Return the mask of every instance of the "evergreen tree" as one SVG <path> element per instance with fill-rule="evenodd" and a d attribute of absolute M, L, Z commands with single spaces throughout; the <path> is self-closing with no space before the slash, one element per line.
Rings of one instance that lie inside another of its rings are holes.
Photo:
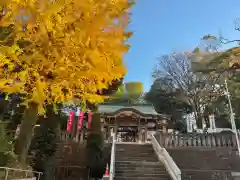
<path fill-rule="evenodd" d="M 39 117 L 39 127 L 36 127 L 34 137 L 32 141 L 29 153 L 32 158 L 31 160 L 31 164 L 34 170 L 39 172 L 43 172 L 43 174 L 45 174 L 47 165 L 46 163 L 48 162 L 55 153 L 57 148 L 57 142 L 59 137 L 60 129 L 60 120 L 59 122 L 60 115 L 53 112 L 52 107 L 48 107 L 47 114 L 47 118 L 42 117 L 44 116 Z"/>
<path fill-rule="evenodd" d="M 88 163 L 87 165 L 90 171 L 90 177 L 95 178 L 102 178 L 105 171 L 106 166 L 108 160 L 106 156 L 105 158 L 105 154 L 103 146 L 104 144 L 103 135 L 101 131 L 100 113 L 94 113 L 92 116 L 92 122 L 90 130 L 89 128 L 89 133 L 87 139 L 87 151 Z"/>

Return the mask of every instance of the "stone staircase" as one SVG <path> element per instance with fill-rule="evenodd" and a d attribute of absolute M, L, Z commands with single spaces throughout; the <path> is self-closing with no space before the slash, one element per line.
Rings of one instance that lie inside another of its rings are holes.
<path fill-rule="evenodd" d="M 115 165 L 115 180 L 169 180 L 171 179 L 164 166 L 158 159 L 153 149 L 151 144 L 146 144 L 142 145 L 138 144 L 116 144 Z"/>

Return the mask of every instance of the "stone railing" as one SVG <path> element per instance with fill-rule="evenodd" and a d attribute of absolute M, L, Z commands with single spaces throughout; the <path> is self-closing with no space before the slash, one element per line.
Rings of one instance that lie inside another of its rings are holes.
<path fill-rule="evenodd" d="M 168 148 L 175 147 L 227 147 L 236 148 L 237 146 L 235 134 L 231 133 L 226 134 L 222 133 L 202 134 L 164 134 L 160 133 L 155 135 L 155 137 L 161 146 L 164 147 Z"/>
<path fill-rule="evenodd" d="M 113 180 L 115 176 L 115 156 L 116 142 L 116 136 L 114 133 L 112 137 L 112 141 L 111 156 L 110 167 L 109 180 Z"/>
<path fill-rule="evenodd" d="M 167 170 L 169 174 L 172 178 L 174 180 L 181 180 L 181 172 L 180 170 L 172 158 L 166 150 L 166 149 L 161 147 L 154 136 L 155 135 L 151 135 L 151 140 L 153 148 L 160 161 L 163 163 Z"/>
<path fill-rule="evenodd" d="M 0 177 L 0 179 L 7 180 L 39 180 L 43 173 L 41 172 L 34 171 L 28 170 L 20 169 L 5 167 L 0 167 L 0 174 L 4 177 Z M 16 175 L 18 177 L 20 174 L 21 178 L 15 178 Z M 34 177 L 33 178 L 33 173 L 36 176 Z M 14 177 L 11 177 L 12 176 Z"/>

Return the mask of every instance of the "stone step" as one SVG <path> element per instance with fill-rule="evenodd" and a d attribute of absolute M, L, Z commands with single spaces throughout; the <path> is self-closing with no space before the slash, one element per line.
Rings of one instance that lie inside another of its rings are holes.
<path fill-rule="evenodd" d="M 150 174 L 154 173 L 154 174 L 156 173 L 163 174 L 167 173 L 165 169 L 158 168 L 154 168 L 153 170 L 153 168 L 149 168 L 143 167 L 144 168 L 139 169 L 141 168 L 137 169 L 125 168 L 117 168 L 117 170 L 115 170 L 115 173 L 120 173 L 124 172 L 129 173 L 133 172 L 136 173 L 149 173 L 147 174 L 151 173 Z"/>
<path fill-rule="evenodd" d="M 148 158 L 152 159 L 153 158 L 157 158 L 157 156 L 141 155 L 137 156 L 138 155 L 134 155 L 130 156 L 132 155 L 128 155 L 122 154 L 123 155 L 117 154 L 116 153 L 115 157 L 120 157 L 120 158 L 124 156 L 125 157 L 127 157 L 132 158 L 130 157 L 135 158 Z"/>
<path fill-rule="evenodd" d="M 165 174 L 161 173 L 144 173 L 138 174 L 140 173 L 133 173 L 135 172 L 131 173 L 127 173 L 123 172 L 125 173 L 116 173 L 115 176 L 118 177 L 144 177 L 146 178 L 151 177 L 155 177 L 168 178 L 169 176 L 168 174 L 164 173 Z"/>
<path fill-rule="evenodd" d="M 139 161 L 141 162 L 137 161 L 115 161 L 115 165 L 120 165 L 129 166 L 133 165 L 134 166 L 141 166 L 156 167 L 164 167 L 164 166 L 161 162 L 155 161 L 151 161 L 153 162 L 149 161 Z"/>
<path fill-rule="evenodd" d="M 122 173 L 124 172 L 129 173 L 133 173 L 137 174 L 135 173 L 142 174 L 146 173 L 149 174 L 165 174 L 168 172 L 164 169 L 149 169 L 147 170 L 143 168 L 142 169 L 138 169 L 124 168 L 126 169 L 122 168 L 117 169 L 115 172 L 118 173 Z"/>
<path fill-rule="evenodd" d="M 170 180 L 170 178 L 168 174 L 164 165 L 158 160 L 157 156 L 156 156 L 151 144 L 149 145 L 135 145 L 123 144 L 119 145 L 119 143 L 116 147 L 115 172 L 115 179 L 113 180 Z"/>
<path fill-rule="evenodd" d="M 139 155 L 135 155 L 138 153 L 130 154 L 120 153 L 122 154 L 115 154 L 115 157 L 121 157 L 125 156 L 128 157 L 141 157 L 139 158 L 145 157 L 143 158 L 148 157 L 152 158 L 156 158 L 158 157 L 154 154 L 153 153 L 149 154 L 150 153 L 146 154 L 140 154 L 139 152 Z"/>
<path fill-rule="evenodd" d="M 145 156 L 146 157 L 147 155 L 147 158 L 150 154 L 150 156 L 154 156 L 155 157 L 156 156 L 154 151 L 150 152 L 140 152 L 134 151 L 136 152 L 115 152 L 116 157 L 117 155 L 121 155 L 122 157 L 122 155 L 129 156 Z"/>
<path fill-rule="evenodd" d="M 171 180 L 171 178 L 169 177 L 163 177 L 165 178 L 159 177 L 115 177 L 115 179 L 113 180 Z"/>
<path fill-rule="evenodd" d="M 157 167 L 161 168 L 165 166 L 163 164 L 158 162 L 142 161 L 116 161 L 115 164 L 116 166 L 127 167 L 146 167 L 153 168 Z"/>
<path fill-rule="evenodd" d="M 158 162 L 138 162 L 134 161 L 136 162 L 116 162 L 115 167 L 115 171 L 118 172 L 136 172 L 143 173 L 141 172 L 151 173 L 153 172 L 158 173 L 166 173 L 166 170 L 164 165 Z"/>
<path fill-rule="evenodd" d="M 163 166 L 151 166 L 143 165 L 139 166 L 135 165 L 115 165 L 116 168 L 123 169 L 135 169 L 133 170 L 144 169 L 145 168 L 146 170 L 150 169 L 148 170 L 155 169 L 153 170 L 163 169 L 167 169 Z"/>
<path fill-rule="evenodd" d="M 143 151 L 147 152 L 148 151 L 152 151 L 152 146 L 146 148 L 144 147 L 145 148 L 140 147 L 136 148 L 131 148 L 125 147 L 127 148 L 121 147 L 118 148 L 118 146 L 116 150 L 119 151 L 129 150 L 132 151 Z"/>
<path fill-rule="evenodd" d="M 128 152 L 124 151 L 126 152 L 115 152 L 115 155 L 119 155 L 134 156 L 150 156 L 148 155 L 153 156 L 151 155 L 155 156 L 155 152 L 154 151 L 150 152 L 136 152 L 138 151 L 132 152 Z"/>
<path fill-rule="evenodd" d="M 121 151 L 117 150 L 114 152 L 117 154 L 123 154 L 121 153 L 128 154 L 133 154 L 137 155 L 134 153 L 138 152 L 136 153 L 142 154 L 153 153 L 154 152 L 153 148 L 152 150 L 145 151 L 141 150 L 125 150 Z"/>
<path fill-rule="evenodd" d="M 152 151 L 153 150 L 152 146 L 146 147 L 140 147 L 142 146 L 133 148 L 124 147 L 120 147 L 116 146 L 118 148 L 115 150 L 120 151 L 128 150 L 131 151 L 142 151 L 143 153 L 143 151 L 147 152 L 148 151 Z"/>
<path fill-rule="evenodd" d="M 119 166 L 115 166 L 116 171 L 120 171 L 118 172 L 123 171 L 141 171 L 143 170 L 148 172 L 152 171 L 161 172 L 166 172 L 166 170 L 162 168 L 158 167 L 146 167 L 148 166 L 142 167 L 129 167 Z"/>
<path fill-rule="evenodd" d="M 117 156 L 119 155 L 123 156 L 121 155 L 130 156 L 135 156 L 135 157 L 139 156 L 143 156 L 147 157 L 145 156 L 149 157 L 149 155 L 152 156 L 156 157 L 155 156 L 155 152 L 152 152 L 148 153 L 150 152 L 145 153 L 137 152 L 120 152 L 122 153 L 116 152 L 115 155 Z"/>
<path fill-rule="evenodd" d="M 145 145 L 147 144 L 144 145 L 136 145 L 122 144 L 116 144 L 116 148 L 117 147 L 120 149 L 151 149 L 152 147 L 152 145 L 150 144 Z"/>
<path fill-rule="evenodd" d="M 152 149 L 152 145 L 150 144 L 145 145 L 141 145 L 137 144 L 138 145 L 126 144 L 116 144 L 117 150 L 124 150 L 122 149 L 126 150 L 124 149 L 133 150 L 151 150 Z"/>
<path fill-rule="evenodd" d="M 117 173 L 124 173 L 122 172 L 130 173 L 132 172 L 137 173 L 135 172 L 144 173 L 149 173 L 147 174 L 152 173 L 150 174 L 155 173 L 164 174 L 168 172 L 164 169 L 158 168 L 150 168 L 144 167 L 142 168 L 135 169 L 127 168 L 119 168 L 114 171 Z"/>
<path fill-rule="evenodd" d="M 159 160 L 155 158 L 147 158 L 141 157 L 143 158 L 135 157 L 136 158 L 132 157 L 131 158 L 129 157 L 116 157 L 116 160 L 119 161 L 128 161 L 128 160 L 141 162 L 142 161 L 153 161 L 157 162 Z"/>
<path fill-rule="evenodd" d="M 165 167 L 157 166 L 138 166 L 130 165 L 132 166 L 128 165 L 130 166 L 119 165 L 115 165 L 115 169 L 118 170 L 127 170 L 125 171 L 129 170 L 140 171 L 144 169 L 144 170 L 149 171 L 153 170 L 156 171 L 165 171 L 166 168 Z"/>
<path fill-rule="evenodd" d="M 147 161 L 151 161 L 151 160 L 155 162 L 156 161 L 158 161 L 158 158 L 153 156 L 144 156 L 136 157 L 138 156 L 133 157 L 129 156 L 122 156 L 118 155 L 120 156 L 115 156 L 116 159 L 126 159 L 126 160 L 127 162 L 128 160 L 127 161 L 128 158 L 129 160 L 130 161 L 130 159 L 144 160 Z M 131 161 L 135 161 L 133 160 L 131 160 Z"/>

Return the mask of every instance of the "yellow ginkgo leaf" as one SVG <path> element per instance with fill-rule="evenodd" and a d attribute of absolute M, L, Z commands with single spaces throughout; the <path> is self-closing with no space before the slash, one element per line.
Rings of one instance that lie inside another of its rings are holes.
<path fill-rule="evenodd" d="M 96 103 L 103 102 L 106 96 L 98 94 L 104 89 L 107 89 L 112 82 L 122 78 L 126 72 L 123 60 L 124 54 L 128 51 L 129 47 L 127 41 L 131 34 L 127 31 L 128 17 L 128 10 L 132 4 L 129 0 L 121 0 L 117 1 L 107 0 L 97 0 L 99 1 L 87 0 L 82 1 L 76 0 L 63 0 L 55 1 L 43 0 L 39 1 L 33 0 L 2 0 L 1 3 L 5 3 L 8 10 L 0 22 L 0 26 L 7 26 L 14 23 L 10 36 L 6 38 L 6 45 L 0 46 L 0 65 L 6 67 L 0 69 L 0 90 L 9 93 L 13 93 L 20 92 L 26 96 L 24 103 L 34 102 L 38 104 L 38 113 L 45 113 L 44 106 L 46 102 L 54 105 L 65 102 L 75 102 L 85 106 L 85 101 Z"/>

